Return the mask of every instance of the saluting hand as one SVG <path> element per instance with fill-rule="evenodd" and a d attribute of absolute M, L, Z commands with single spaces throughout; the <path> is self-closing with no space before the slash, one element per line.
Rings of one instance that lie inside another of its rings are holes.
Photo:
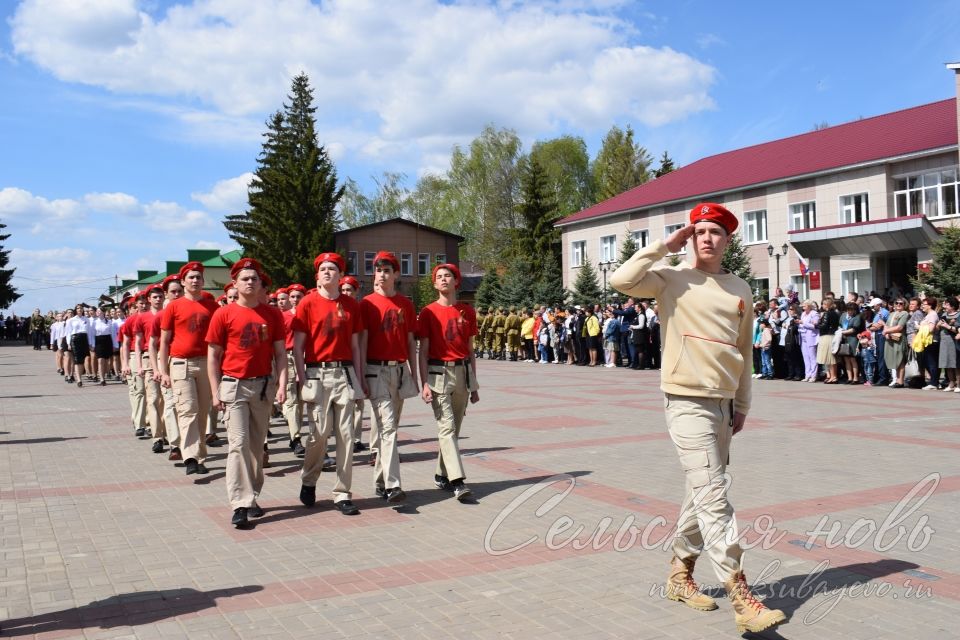
<path fill-rule="evenodd" d="M 668 250 L 672 253 L 678 253 L 683 249 L 687 241 L 694 235 L 695 229 L 694 225 L 686 225 L 674 231 L 666 238 L 665 243 Z"/>

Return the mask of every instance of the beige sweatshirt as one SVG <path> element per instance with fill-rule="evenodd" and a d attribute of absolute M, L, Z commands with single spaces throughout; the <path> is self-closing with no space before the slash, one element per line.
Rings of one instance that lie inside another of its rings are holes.
<path fill-rule="evenodd" d="M 658 240 L 640 250 L 614 272 L 610 279 L 610 285 L 622 293 L 636 297 L 655 298 L 658 304 L 663 349 L 661 361 L 661 389 L 666 393 L 699 397 L 734 399 L 734 411 L 747 414 L 750 406 L 752 374 L 752 291 L 745 281 L 731 273 L 711 274 L 696 269 L 686 263 L 674 267 L 652 266 L 669 252 L 663 240 Z"/>

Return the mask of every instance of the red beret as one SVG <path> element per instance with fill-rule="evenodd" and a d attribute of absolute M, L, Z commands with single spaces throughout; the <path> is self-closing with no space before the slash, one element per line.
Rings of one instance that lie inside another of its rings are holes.
<path fill-rule="evenodd" d="M 283 294 L 284 295 L 288 295 L 288 289 L 284 287 L 281 287 L 276 290 L 275 294 L 279 296 L 279 295 Z"/>
<path fill-rule="evenodd" d="M 278 295 L 277 292 L 271 292 L 268 297 L 272 300 L 277 300 Z"/>
<path fill-rule="evenodd" d="M 353 287 L 358 292 L 360 288 L 360 285 L 357 279 L 352 276 L 343 276 L 339 281 L 339 286 L 349 285 Z"/>
<path fill-rule="evenodd" d="M 717 224 L 725 229 L 728 235 L 733 233 L 737 228 L 739 223 L 735 215 L 721 205 L 714 203 L 702 203 L 695 206 L 690 212 L 690 223 L 694 224 L 705 221 Z"/>
<path fill-rule="evenodd" d="M 162 294 L 165 292 L 161 285 L 152 285 L 145 290 L 144 295 L 145 298 L 150 297 L 148 296 L 155 292 Z"/>
<path fill-rule="evenodd" d="M 163 279 L 161 286 L 165 293 L 168 289 L 170 284 L 175 282 L 180 283 L 180 278 L 179 274 L 170 274 Z"/>
<path fill-rule="evenodd" d="M 220 296 L 215 300 L 219 303 L 222 303 L 226 301 L 226 294 Z"/>
<path fill-rule="evenodd" d="M 459 287 L 462 279 L 461 273 L 457 266 L 450 263 L 443 263 L 435 266 L 432 271 L 432 280 L 435 280 L 437 271 L 442 268 L 450 271 L 454 275 L 456 287 Z"/>
<path fill-rule="evenodd" d="M 298 291 L 303 294 L 307 293 L 306 292 L 306 288 L 302 285 L 298 283 L 294 283 L 286 287 L 289 292 Z"/>
<path fill-rule="evenodd" d="M 230 273 L 232 279 L 235 280 L 241 270 L 250 269 L 254 270 L 262 280 L 264 276 L 262 265 L 256 260 L 252 258 L 242 258 L 236 262 L 231 266 Z"/>
<path fill-rule="evenodd" d="M 225 294 L 229 292 L 230 289 L 232 289 L 236 288 L 235 284 L 232 281 L 227 283 L 223 286 L 223 290 Z"/>
<path fill-rule="evenodd" d="M 196 261 L 192 261 L 184 265 L 179 271 L 179 276 L 181 280 L 185 279 L 188 272 L 193 271 L 198 271 L 202 274 L 204 271 L 204 267 L 201 263 Z"/>
<path fill-rule="evenodd" d="M 344 259 L 340 254 L 333 252 L 324 252 L 317 256 L 314 261 L 314 270 L 318 272 L 320 265 L 324 262 L 332 262 L 337 266 L 339 271 L 344 272 L 346 267 Z"/>
<path fill-rule="evenodd" d="M 393 267 L 394 271 L 399 272 L 400 268 L 400 263 L 394 254 L 388 251 L 380 251 L 375 255 L 373 263 L 375 265 L 381 261 L 389 262 Z"/>

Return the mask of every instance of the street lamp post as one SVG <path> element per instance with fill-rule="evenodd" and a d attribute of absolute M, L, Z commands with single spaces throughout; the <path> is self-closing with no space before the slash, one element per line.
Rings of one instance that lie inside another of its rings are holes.
<path fill-rule="evenodd" d="M 781 258 L 786 256 L 788 249 L 787 243 L 784 243 L 781 247 L 781 253 L 775 253 L 775 249 L 772 244 L 768 244 L 767 251 L 769 256 L 776 258 L 776 287 L 781 289 L 780 276 L 780 268 L 779 263 Z"/>
<path fill-rule="evenodd" d="M 601 262 L 598 266 L 603 275 L 603 283 L 602 298 L 603 306 L 605 309 L 607 302 L 607 272 L 611 269 L 613 262 Z"/>

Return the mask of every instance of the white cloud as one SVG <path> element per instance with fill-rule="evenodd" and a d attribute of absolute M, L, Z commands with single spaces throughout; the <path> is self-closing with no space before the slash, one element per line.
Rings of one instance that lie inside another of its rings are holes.
<path fill-rule="evenodd" d="M 247 172 L 239 176 L 218 181 L 208 193 L 192 193 L 190 198 L 201 203 L 208 211 L 228 213 L 237 213 L 247 210 L 248 187 L 253 177 L 252 172 Z"/>
<path fill-rule="evenodd" d="M 379 2 L 356 0 L 192 0 L 149 13 L 132 0 L 23 0 L 10 21 L 14 52 L 64 80 L 98 86 L 124 96 L 151 96 L 180 100 L 191 107 L 176 107 L 174 116 L 201 135 L 233 139 L 252 135 L 252 124 L 285 101 L 291 76 L 303 70 L 310 76 L 322 131 L 355 129 L 355 135 L 327 137 L 331 151 L 341 154 L 343 149 L 368 157 L 392 156 L 398 148 L 431 154 L 421 148 L 432 135 L 463 141 L 491 122 L 517 129 L 524 139 L 568 129 L 596 131 L 623 119 L 655 127 L 713 107 L 709 94 L 717 71 L 690 55 L 667 48 L 642 46 L 637 27 L 617 17 L 618 1 L 557 0 L 540 2 L 448 3 L 437 1 Z"/>
<path fill-rule="evenodd" d="M 38 220 L 66 221 L 80 219 L 84 214 L 83 208 L 76 200 L 62 199 L 49 200 L 42 197 L 36 196 L 25 190 L 13 187 L 8 187 L 0 190 L 0 218 L 4 219 L 8 224 L 20 221 L 27 222 L 34 222 Z"/>

